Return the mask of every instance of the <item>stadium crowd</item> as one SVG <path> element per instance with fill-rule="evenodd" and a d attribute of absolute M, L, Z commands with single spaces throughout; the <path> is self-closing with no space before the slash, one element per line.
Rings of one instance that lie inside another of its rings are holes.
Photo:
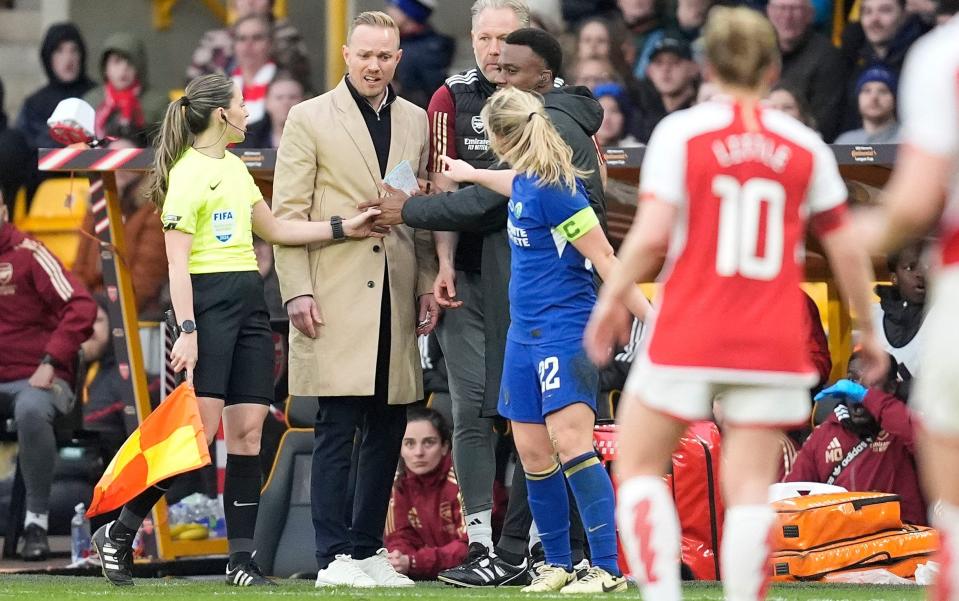
<path fill-rule="evenodd" d="M 278 220 L 334 220 L 361 205 L 376 208 L 386 238 L 278 248 L 258 239 L 253 243 L 271 321 L 290 321 L 290 338 L 274 405 L 281 414 L 288 394 L 320 398 L 315 429 L 313 513 L 320 584 L 408 586 L 410 579 L 439 579 L 458 586 L 528 585 L 545 556 L 526 488 L 539 485 L 520 466 L 510 430 L 496 411 L 509 323 L 506 197 L 476 186 L 460 187 L 444 174 L 440 156 L 462 159 L 479 169 L 495 165 L 478 116 L 499 85 L 541 93 L 549 120 L 572 151 L 573 166 L 592 173 L 585 181 L 586 196 L 604 229 L 606 172 L 597 148 L 645 145 L 664 117 L 710 99 L 716 92 L 703 67 L 702 30 L 713 4 L 746 5 L 767 17 L 777 35 L 783 73 L 765 101 L 815 130 L 827 144 L 898 143 L 897 86 L 909 48 L 951 16 L 937 0 L 858 0 L 836 7 L 829 0 L 676 0 L 477 0 L 471 14 L 474 68 L 452 73 L 455 41 L 429 24 L 437 0 L 387 0 L 383 8 L 392 20 L 360 23 L 398 31 L 402 57 L 388 56 L 377 80 L 364 82 L 364 56 L 346 52 L 348 76 L 333 91 L 319 90 L 308 74 L 319 42 L 273 14 L 270 0 L 232 0 L 232 25 L 203 34 L 183 79 L 222 73 L 241 90 L 248 118 L 240 148 L 279 148 L 271 205 Z M 40 52 L 47 81 L 7 120 L 0 81 L 0 354 L 0 413 L 15 418 L 26 495 L 22 559 L 39 561 L 49 556 L 48 534 L 65 530 L 51 521 L 55 501 L 71 508 L 80 499 L 65 493 L 56 500 L 57 418 L 81 402 L 85 428 L 101 433 L 101 462 L 137 427 L 131 399 L 123 397 L 117 382 L 128 378 L 112 354 L 100 256 L 92 215 L 87 215 L 71 269 L 14 223 L 15 198 L 23 193 L 27 209 L 46 175 L 37 171 L 37 149 L 56 147 L 46 122 L 61 99 L 81 96 L 95 109 L 95 136 L 110 139 L 110 149 L 151 145 L 166 111 L 166 93 L 150 86 L 143 43 L 119 30 L 90 63 L 83 34 L 73 23 L 48 28 Z M 878 284 L 872 321 L 891 359 L 886 382 L 865 387 L 854 355 L 845 378 L 831 383 L 829 351 L 816 304 L 809 299 L 807 349 L 821 376 L 808 401 L 816 404 L 814 423 L 785 437 L 782 478 L 900 494 L 906 522 L 927 524 L 927 509 L 915 467 L 913 427 L 907 404 L 925 335 L 926 243 L 888 257 L 889 284 Z M 172 304 L 163 231 L 171 228 L 146 200 L 147 179 L 119 171 L 118 182 L 129 268 L 140 318 L 157 321 Z M 636 318 L 628 341 L 599 374 L 598 418 L 610 421 L 646 325 Z M 409 198 L 397 191 L 382 197 L 370 182 L 384 178 L 401 137 L 414 172 L 433 188 Z M 569 492 L 572 562 L 584 576 L 598 544 L 585 524 L 594 508 L 577 507 L 573 484 Z M 315 143 L 317 130 L 349 105 L 360 107 L 351 128 L 367 137 L 356 153 L 348 136 Z M 258 454 L 265 482 L 283 423 L 270 413 Z M 170 491 L 181 498 L 209 481 L 198 479 Z M 571 483 L 581 464 L 562 464 Z M 362 299 L 347 281 L 362 280 Z M 302 276 L 323 271 L 323 283 Z M 365 101 L 382 93 L 379 107 Z"/>

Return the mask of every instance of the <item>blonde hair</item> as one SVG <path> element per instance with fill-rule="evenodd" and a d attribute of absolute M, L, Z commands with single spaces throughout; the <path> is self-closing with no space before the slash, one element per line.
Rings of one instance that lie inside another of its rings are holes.
<path fill-rule="evenodd" d="M 216 108 L 228 109 L 233 99 L 234 87 L 232 80 L 221 74 L 212 74 L 195 78 L 187 84 L 183 97 L 172 102 L 168 106 L 155 142 L 154 167 L 149 180 L 148 198 L 161 210 L 168 188 L 170 170 L 191 145 L 196 135 L 210 127 L 210 116 Z"/>
<path fill-rule="evenodd" d="M 471 23 L 475 23 L 478 16 L 481 12 L 487 9 L 508 9 L 512 10 L 520 22 L 520 28 L 528 27 L 530 23 L 530 8 L 525 0 L 476 0 L 473 4 L 470 11 L 471 15 Z"/>
<path fill-rule="evenodd" d="M 393 18 L 384 12 L 380 11 L 367 11 L 359 14 L 354 18 L 350 25 L 347 37 L 347 43 L 349 43 L 356 28 L 363 25 L 393 30 L 396 34 L 397 40 L 399 40 L 400 34 L 399 28 Z"/>
<path fill-rule="evenodd" d="M 541 95 L 523 91 L 513 87 L 498 90 L 485 104 L 481 112 L 481 117 L 489 135 L 491 148 L 499 159 L 517 171 L 537 176 L 541 186 L 553 185 L 564 186 L 572 193 L 576 191 L 576 178 L 589 176 L 590 172 L 577 169 L 572 162 L 572 150 L 555 129 L 545 110 Z"/>
<path fill-rule="evenodd" d="M 775 30 L 766 18 L 754 10 L 742 7 L 727 7 L 717 6 L 711 10 L 703 33 L 706 58 L 720 80 L 727 84 L 757 90 L 762 84 L 765 73 L 770 66 L 780 64 L 780 57 Z"/>

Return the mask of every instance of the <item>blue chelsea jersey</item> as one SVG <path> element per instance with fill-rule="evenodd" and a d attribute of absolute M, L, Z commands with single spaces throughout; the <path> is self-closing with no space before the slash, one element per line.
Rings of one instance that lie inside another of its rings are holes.
<path fill-rule="evenodd" d="M 518 174 L 514 179 L 509 204 L 508 233 L 511 250 L 511 276 L 509 290 L 511 322 L 508 339 L 528 344 L 546 341 L 581 340 L 590 313 L 596 301 L 596 290 L 591 263 L 573 246 L 572 242 L 600 224 L 588 201 L 583 186 L 578 181 L 575 195 L 563 186 L 539 186 L 536 175 Z"/>

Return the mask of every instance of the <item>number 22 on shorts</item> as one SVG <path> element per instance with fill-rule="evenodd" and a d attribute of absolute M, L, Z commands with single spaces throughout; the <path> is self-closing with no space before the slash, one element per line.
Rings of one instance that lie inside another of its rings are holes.
<path fill-rule="evenodd" d="M 561 382 L 558 376 L 559 366 L 557 357 L 553 356 L 546 358 L 538 363 L 538 372 L 541 385 L 541 392 L 545 393 L 546 391 L 560 388 Z"/>

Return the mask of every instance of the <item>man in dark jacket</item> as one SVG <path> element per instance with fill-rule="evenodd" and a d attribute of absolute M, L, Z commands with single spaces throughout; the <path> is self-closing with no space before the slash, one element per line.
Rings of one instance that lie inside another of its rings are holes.
<path fill-rule="evenodd" d="M 28 146 L 25 138 L 22 133 L 8 126 L 7 116 L 3 109 L 5 97 L 3 83 L 0 79 L 0 193 L 6 201 L 7 206 L 11 214 L 17 193 L 21 186 L 27 183 L 27 177 L 31 169 L 36 172 L 35 155 Z"/>
<path fill-rule="evenodd" d="M 493 423 L 481 413 L 487 379 L 486 335 L 484 329 L 485 309 L 481 259 L 483 240 L 479 233 L 438 231 L 434 233 L 439 268 L 433 289 L 438 301 L 449 298 L 443 318 L 437 327 L 437 338 L 446 356 L 453 422 L 453 461 L 459 476 L 471 558 L 492 550 L 492 488 L 496 473 L 494 456 L 496 440 Z M 454 191 L 459 186 L 444 176 L 438 157 L 442 155 L 462 159 L 477 168 L 489 168 L 495 164 L 480 116 L 480 110 L 502 80 L 498 63 L 504 38 L 528 22 L 529 12 L 524 0 L 476 0 L 471 10 L 471 41 L 476 67 L 449 77 L 431 98 L 427 112 L 430 128 L 430 152 L 427 168 L 430 179 L 439 191 Z"/>
<path fill-rule="evenodd" d="M 908 51 L 916 40 L 929 30 L 930 26 L 917 17 L 905 12 L 905 0 L 862 0 L 859 22 L 850 23 L 843 32 L 841 51 L 847 71 L 846 81 L 847 85 L 845 109 L 840 131 L 846 131 L 860 127 L 861 121 L 858 111 L 858 96 L 855 92 L 857 81 L 864 71 L 874 66 L 884 66 L 898 78 Z"/>
<path fill-rule="evenodd" d="M 638 102 L 637 119 L 631 126 L 631 131 L 641 141 L 646 143 L 658 123 L 670 113 L 688 108 L 695 102 L 698 88 L 699 69 L 693 58 L 690 44 L 683 37 L 671 35 L 662 38 L 653 47 L 646 70 L 647 78 L 638 85 Z"/>
<path fill-rule="evenodd" d="M 907 400 L 913 377 L 917 375 L 923 343 L 926 333 L 922 326 L 925 322 L 926 281 L 928 266 L 927 261 L 923 256 L 924 244 L 920 241 L 886 257 L 891 281 L 890 285 L 877 285 L 875 291 L 880 301 L 873 305 L 871 318 L 876 332 L 881 334 L 880 340 L 886 351 L 896 358 L 899 377 L 902 382 L 900 390 L 901 397 Z"/>
<path fill-rule="evenodd" d="M 96 85 L 86 74 L 86 47 L 78 28 L 71 23 L 59 23 L 51 26 L 46 32 L 40 51 L 42 64 L 48 80 L 47 84 L 25 99 L 15 127 L 22 132 L 33 149 L 56 147 L 61 146 L 49 136 L 47 120 L 61 100 L 72 97 L 82 97 Z"/>
<path fill-rule="evenodd" d="M 815 11 L 810 0 L 770 0 L 766 8 L 767 14 L 776 31 L 782 58 L 781 80 L 797 93 L 802 95 L 810 107 L 816 122 L 816 127 L 826 141 L 832 141 L 838 133 L 839 120 L 842 113 L 844 97 L 844 87 L 837 84 L 843 80 L 845 74 L 841 56 L 826 35 L 814 31 L 813 26 Z"/>
<path fill-rule="evenodd" d="M 485 337 L 485 384 L 483 408 L 484 415 L 495 416 L 503 365 L 506 336 L 509 326 L 508 288 L 510 269 L 510 255 L 506 228 L 508 199 L 480 186 L 468 186 L 451 193 L 408 198 L 397 193 L 367 204 L 380 206 L 384 223 L 415 223 L 423 229 L 472 232 L 483 234 L 480 281 L 482 314 Z M 512 85 L 542 94 L 548 116 L 562 137 L 572 148 L 574 166 L 591 174 L 584 182 L 591 205 L 605 228 L 606 206 L 604 192 L 605 168 L 593 137 L 602 122 L 602 108 L 585 88 L 556 88 L 554 74 L 560 70 L 561 60 L 557 41 L 543 31 L 528 28 L 518 30 L 507 36 L 499 60 L 505 85 Z M 504 530 L 504 537 L 509 534 L 511 517 L 522 512 L 514 512 L 514 501 L 525 497 L 524 477 L 513 479 L 514 488 Z M 495 551 L 514 565 L 522 562 L 522 545 L 517 562 L 515 547 L 507 551 L 502 537 Z M 525 533 L 520 526 L 512 537 L 524 545 Z M 501 565 L 502 571 L 514 574 L 507 565 Z M 496 555 L 479 559 L 488 562 Z"/>
<path fill-rule="evenodd" d="M 398 94 L 426 110 L 432 94 L 443 85 L 454 56 L 456 44 L 454 39 L 435 31 L 428 22 L 436 4 L 436 0 L 388 0 L 386 12 L 392 16 L 400 30 L 400 45 L 404 56 L 398 67 L 394 83 L 398 85 Z"/>
<path fill-rule="evenodd" d="M 37 169 L 37 148 L 54 148 L 62 146 L 51 138 L 47 121 L 60 101 L 73 97 L 81 98 L 96 85 L 86 74 L 86 47 L 80 32 L 73 23 L 59 23 L 50 26 L 46 33 L 40 49 L 41 60 L 48 83 L 26 98 L 16 121 L 15 128 L 22 133 L 33 153 L 26 166 L 26 182 L 28 186 L 28 199 L 32 196 L 40 182 L 50 175 L 40 174 Z M 7 202 L 13 204 L 13 198 L 9 198 Z"/>
<path fill-rule="evenodd" d="M 69 412 L 74 401 L 73 388 L 78 351 L 82 342 L 91 336 L 97 311 L 96 304 L 82 285 L 41 243 L 27 237 L 8 222 L 6 208 L 0 205 L 0 413 L 16 420 L 20 462 L 26 490 L 26 513 L 22 557 L 26 560 L 43 560 L 48 554 L 47 532 L 51 485 L 57 452 L 53 423 L 55 416 Z"/>

